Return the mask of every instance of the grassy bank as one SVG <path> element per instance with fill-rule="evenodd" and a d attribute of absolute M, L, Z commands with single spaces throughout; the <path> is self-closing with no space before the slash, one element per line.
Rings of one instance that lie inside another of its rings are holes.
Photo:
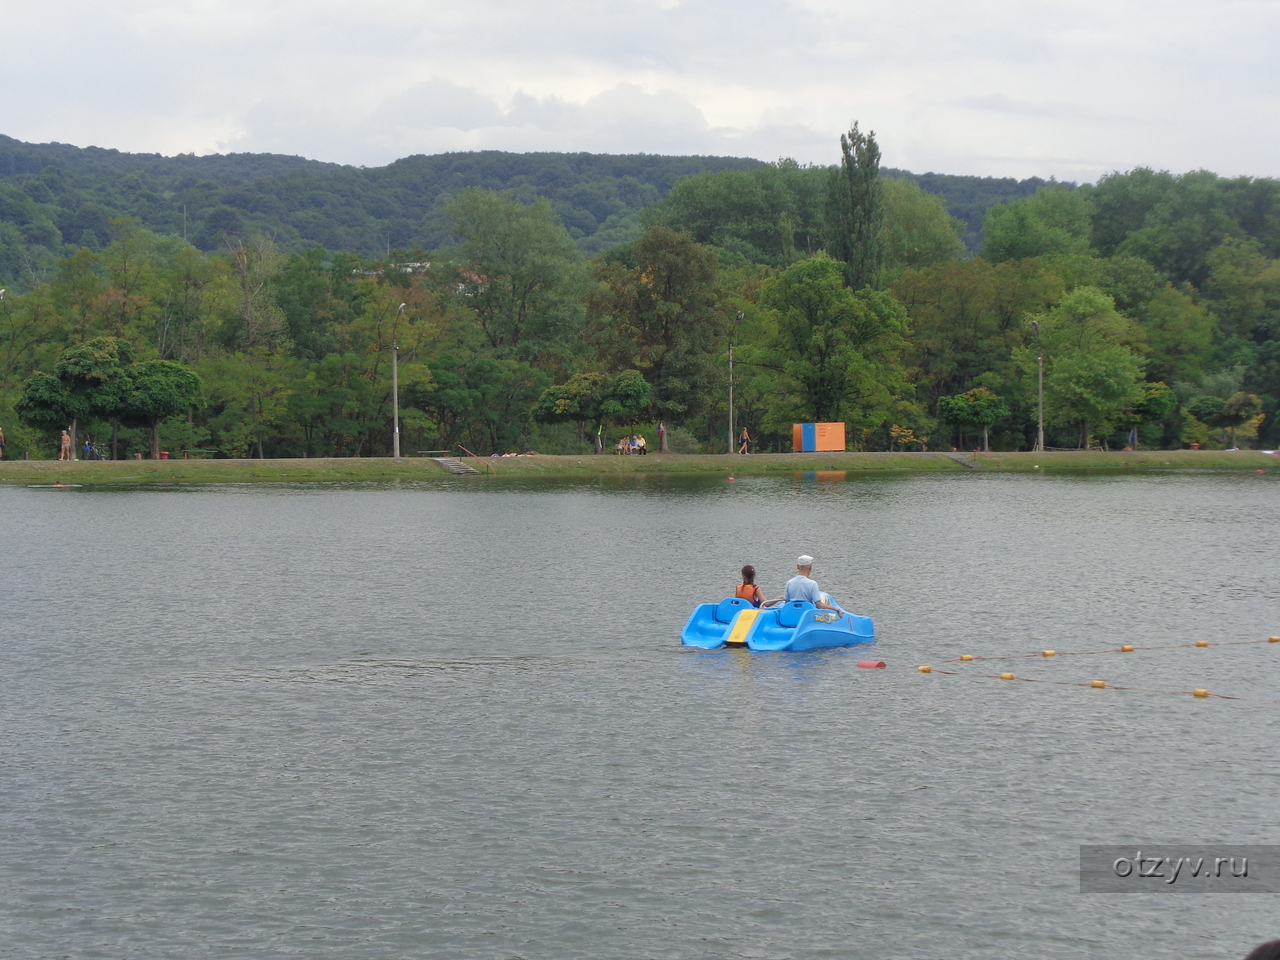
<path fill-rule="evenodd" d="M 977 456 L 978 470 L 938 453 L 853 453 L 729 455 L 569 456 L 533 456 L 469 462 L 480 469 L 483 477 L 525 477 L 582 478 L 644 474 L 697 475 L 735 477 L 783 475 L 806 471 L 843 471 L 850 476 L 911 472 L 1112 473 L 1176 472 L 1181 471 L 1280 472 L 1280 459 L 1255 452 L 1182 451 L 1001 453 Z M 442 480 L 475 481 L 481 477 L 452 478 L 436 462 L 420 458 L 345 458 L 339 459 L 118 461 L 6 461 L 0 464 L 0 483 L 53 483 L 104 484 L 308 482 L 369 482 Z"/>

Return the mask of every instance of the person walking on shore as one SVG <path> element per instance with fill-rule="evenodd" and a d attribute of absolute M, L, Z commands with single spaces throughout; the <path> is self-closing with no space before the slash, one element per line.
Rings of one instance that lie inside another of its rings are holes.
<path fill-rule="evenodd" d="M 5 457 L 5 440 L 2 426 L 0 428 L 0 460 L 3 460 Z"/>
<path fill-rule="evenodd" d="M 740 442 L 738 453 L 744 455 L 749 453 L 749 445 L 751 441 L 748 430 L 744 427 L 739 438 Z"/>
<path fill-rule="evenodd" d="M 64 429 L 61 435 L 59 461 L 69 461 L 73 459 L 71 438 L 67 430 Z"/>

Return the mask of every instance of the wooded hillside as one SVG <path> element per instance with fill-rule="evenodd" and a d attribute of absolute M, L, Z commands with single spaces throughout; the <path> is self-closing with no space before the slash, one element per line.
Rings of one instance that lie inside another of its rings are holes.
<path fill-rule="evenodd" d="M 443 206 L 461 190 L 470 187 L 509 191 L 524 203 L 546 197 L 582 251 L 593 253 L 636 239 L 640 211 L 661 201 L 679 178 L 701 172 L 759 169 L 764 163 L 747 158 L 480 152 L 408 157 L 381 168 L 359 168 L 278 155 L 248 154 L 167 157 L 57 144 L 30 144 L 0 136 L 0 281 L 21 289 L 47 276 L 55 260 L 82 246 L 99 252 L 110 242 L 113 219 L 134 218 L 150 231 L 182 237 L 202 251 L 218 250 L 228 237 L 251 233 L 268 237 L 279 250 L 292 251 L 317 246 L 373 257 L 395 249 L 436 249 L 451 241 Z M 977 249 L 982 217 L 990 204 L 1032 193 L 1044 181 L 922 175 L 887 170 L 885 174 L 912 179 L 946 199 L 953 214 L 966 222 L 965 240 L 972 253 Z"/>
<path fill-rule="evenodd" d="M 0 204 L 0 418 L 12 454 L 52 455 L 61 428 L 73 426 L 118 455 L 193 448 L 227 456 L 379 455 L 392 449 L 391 359 L 397 356 L 404 449 L 588 452 L 638 430 L 680 452 L 728 449 L 728 347 L 735 348 L 733 422 L 763 448 L 786 448 L 792 422 L 843 420 L 853 449 L 917 449 L 990 443 L 994 449 L 1030 449 L 1038 443 L 1039 368 L 1043 361 L 1046 446 L 1225 446 L 1280 443 L 1280 182 L 1138 169 L 1086 185 L 914 176 L 881 169 L 879 144 L 856 126 L 834 146 L 830 167 L 711 158 L 480 154 L 415 157 L 371 171 L 279 157 L 161 158 L 10 144 Z M 984 211 L 976 256 L 973 218 Z"/>

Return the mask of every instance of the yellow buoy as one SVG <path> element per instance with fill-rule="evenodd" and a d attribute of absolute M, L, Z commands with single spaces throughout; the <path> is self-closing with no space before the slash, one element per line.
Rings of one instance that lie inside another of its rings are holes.
<path fill-rule="evenodd" d="M 1000 679 L 1005 680 L 1011 680 L 1015 679 L 1015 674 L 1011 673 L 1000 673 Z"/>
<path fill-rule="evenodd" d="M 1052 650 L 1046 650 L 1042 652 L 1042 656 L 1047 657 L 1052 657 L 1056 655 L 1056 651 Z"/>
<path fill-rule="evenodd" d="M 918 667 L 919 672 L 924 673 L 931 673 L 931 666 L 923 665 Z"/>
<path fill-rule="evenodd" d="M 1093 680 L 1090 687 L 1100 689 L 1107 687 L 1105 681 L 1099 680 Z"/>
<path fill-rule="evenodd" d="M 1193 695 L 1198 698 L 1207 698 L 1209 694 L 1207 690 L 1202 688 L 1197 688 L 1192 691 Z"/>
<path fill-rule="evenodd" d="M 1122 652 L 1133 652 L 1135 646 L 1126 644 L 1120 648 Z"/>
<path fill-rule="evenodd" d="M 959 656 L 959 660 L 964 661 L 971 661 L 974 659 L 972 655 L 966 655 L 968 654 Z"/>
<path fill-rule="evenodd" d="M 1204 640 L 1200 640 L 1195 642 L 1195 647 L 1207 647 L 1210 645 L 1208 641 Z"/>

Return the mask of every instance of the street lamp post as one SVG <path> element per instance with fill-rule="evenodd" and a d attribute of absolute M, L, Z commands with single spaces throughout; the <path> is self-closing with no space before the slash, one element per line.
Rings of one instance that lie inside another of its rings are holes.
<path fill-rule="evenodd" d="M 1038 435 L 1036 451 L 1044 452 L 1044 399 L 1043 376 L 1043 352 L 1040 334 L 1040 327 L 1038 321 L 1032 321 L 1032 326 L 1037 338 L 1038 364 Z"/>
<path fill-rule="evenodd" d="M 728 454 L 733 455 L 735 447 L 733 384 L 733 338 L 736 333 L 737 325 L 741 323 L 744 317 L 742 312 L 738 311 L 735 318 L 736 322 L 732 330 L 729 342 L 728 357 Z"/>
<path fill-rule="evenodd" d="M 398 414 L 398 343 L 395 331 L 406 307 L 406 303 L 401 303 L 398 308 L 396 316 L 396 324 L 393 330 L 393 445 L 393 457 L 398 459 L 401 455 L 400 446 L 400 430 Z"/>

